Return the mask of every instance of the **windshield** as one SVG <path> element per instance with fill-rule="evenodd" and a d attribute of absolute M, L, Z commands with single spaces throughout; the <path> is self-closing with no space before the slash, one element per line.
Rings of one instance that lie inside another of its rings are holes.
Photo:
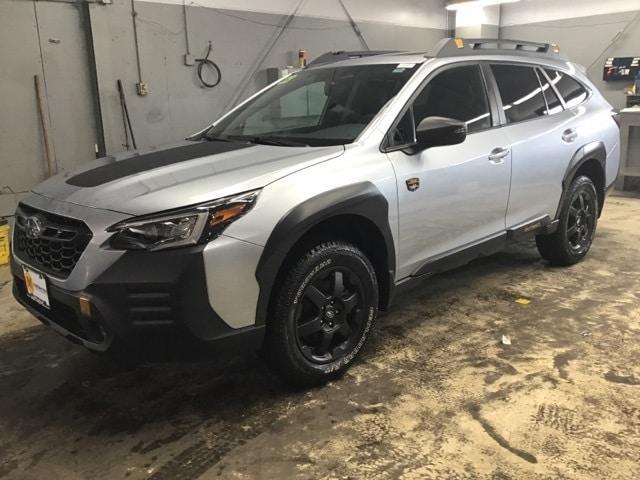
<path fill-rule="evenodd" d="M 279 145 L 296 146 L 306 145 L 317 146 L 346 144 L 353 142 L 380 110 L 401 88 L 417 69 L 417 64 L 380 64 L 344 67 L 309 69 L 293 74 L 227 116 L 205 134 L 205 138 L 224 140 L 241 140 Z"/>

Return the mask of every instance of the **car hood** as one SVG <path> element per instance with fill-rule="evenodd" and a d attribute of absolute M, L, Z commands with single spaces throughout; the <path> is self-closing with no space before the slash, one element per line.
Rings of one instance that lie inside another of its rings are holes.
<path fill-rule="evenodd" d="M 341 155 L 344 151 L 344 146 L 312 147 L 283 147 L 231 142 L 203 141 L 186 141 L 166 147 L 144 151 L 129 152 L 96 160 L 75 171 L 54 176 L 37 186 L 33 192 L 48 198 L 90 207 L 111 210 L 133 215 L 141 215 L 195 204 L 262 187 L 296 171 Z"/>

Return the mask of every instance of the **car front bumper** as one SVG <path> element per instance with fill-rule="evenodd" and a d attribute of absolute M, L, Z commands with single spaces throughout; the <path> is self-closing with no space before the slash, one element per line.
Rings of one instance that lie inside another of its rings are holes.
<path fill-rule="evenodd" d="M 12 257 L 11 266 L 14 281 L 13 292 L 16 300 L 41 321 L 71 341 L 95 351 L 107 351 L 117 344 L 140 353 L 154 354 L 165 352 L 231 351 L 252 350 L 260 346 L 264 336 L 264 326 L 250 326 L 242 328 L 231 328 L 211 307 L 203 258 L 203 246 L 152 253 L 131 251 L 124 254 L 80 291 L 69 291 L 49 281 L 47 285 L 51 308 L 46 308 L 29 297 L 26 290 L 21 260 Z M 80 298 L 90 302 L 90 314 L 80 307 Z"/>

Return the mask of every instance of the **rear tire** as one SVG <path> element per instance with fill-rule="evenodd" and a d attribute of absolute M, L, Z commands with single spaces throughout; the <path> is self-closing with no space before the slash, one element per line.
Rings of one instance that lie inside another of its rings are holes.
<path fill-rule="evenodd" d="M 569 266 L 581 261 L 587 254 L 591 247 L 597 226 L 598 214 L 598 198 L 595 186 L 591 179 L 585 176 L 579 176 L 570 185 L 561 208 L 558 228 L 555 233 L 548 235 L 540 235 L 535 238 L 539 252 L 543 258 L 553 265 L 560 266 Z"/>
<path fill-rule="evenodd" d="M 310 386 L 324 383 L 341 375 L 351 364 L 363 347 L 376 318 L 378 303 L 378 288 L 374 269 L 367 257 L 354 245 L 340 241 L 329 241 L 315 245 L 290 263 L 276 292 L 275 303 L 268 326 L 265 345 L 267 357 L 271 364 L 286 381 L 296 386 Z"/>

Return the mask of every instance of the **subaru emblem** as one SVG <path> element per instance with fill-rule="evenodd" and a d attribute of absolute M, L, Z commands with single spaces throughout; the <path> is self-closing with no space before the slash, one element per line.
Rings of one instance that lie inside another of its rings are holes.
<path fill-rule="evenodd" d="M 24 227 L 26 236 L 30 239 L 39 239 L 44 229 L 44 224 L 42 219 L 38 216 L 30 216 L 25 219 Z"/>

